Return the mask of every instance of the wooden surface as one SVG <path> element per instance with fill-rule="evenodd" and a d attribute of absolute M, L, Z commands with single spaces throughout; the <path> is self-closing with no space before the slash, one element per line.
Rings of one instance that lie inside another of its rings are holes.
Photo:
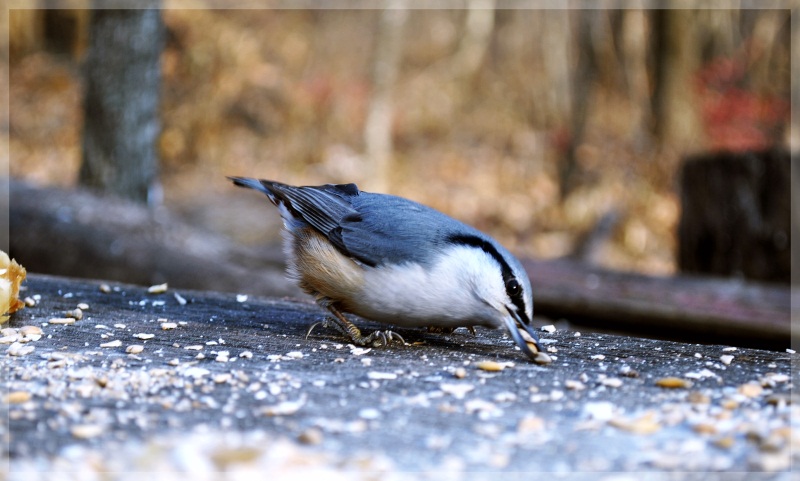
<path fill-rule="evenodd" d="M 715 479 L 704 472 L 789 471 L 792 449 L 800 440 L 790 421 L 799 414 L 791 396 L 793 353 L 702 345 L 558 329 L 541 335 L 555 361 L 546 367 L 529 363 L 502 332 L 479 329 L 476 337 L 460 330 L 450 335 L 433 335 L 420 330 L 397 329 L 409 344 L 360 350 L 347 346 L 335 332 L 319 328 L 306 340 L 306 328 L 324 314 L 315 305 L 298 301 L 170 289 L 164 294 L 148 294 L 146 288 L 109 282 L 110 292 L 101 292 L 99 282 L 30 274 L 23 296 L 38 296 L 38 304 L 14 314 L 9 327 L 39 326 L 43 336 L 24 344 L 0 344 L 8 425 L 2 428 L 10 449 L 10 479 L 49 479 L 51 473 L 72 470 L 74 479 L 129 477 L 140 471 L 161 472 L 161 479 L 219 479 L 209 473 L 241 470 L 280 477 L 310 475 L 330 479 L 418 479 L 422 471 L 434 479 L 473 479 L 501 470 L 505 479 L 530 479 L 540 473 L 573 473 L 582 480 L 622 471 L 654 471 L 649 479 L 666 479 L 657 472 L 694 472 L 680 479 Z M 50 322 L 82 303 L 88 304 L 81 319 L 68 326 Z M 505 364 L 503 371 L 479 370 L 482 360 Z M 125 353 L 130 345 L 141 345 L 141 353 Z M 357 320 L 366 331 L 380 326 Z M 679 383 L 679 388 L 659 387 L 659 383 Z M 538 317 L 536 325 L 551 324 L 551 320 Z M 174 322 L 175 328 L 163 330 L 163 322 Z"/>

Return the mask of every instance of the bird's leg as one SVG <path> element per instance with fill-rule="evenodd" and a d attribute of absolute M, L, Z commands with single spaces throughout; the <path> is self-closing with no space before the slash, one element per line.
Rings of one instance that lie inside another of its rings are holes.
<path fill-rule="evenodd" d="M 341 312 L 330 304 L 327 308 L 333 315 L 333 318 L 327 318 L 323 321 L 314 324 L 309 328 L 306 338 L 316 326 L 321 324 L 325 327 L 331 326 L 345 336 L 349 338 L 355 345 L 362 346 L 373 345 L 379 340 L 381 344 L 386 345 L 393 340 L 396 339 L 405 344 L 404 339 L 398 334 L 390 330 L 382 331 L 376 331 L 365 337 L 358 328 L 354 324 L 347 320 Z"/>

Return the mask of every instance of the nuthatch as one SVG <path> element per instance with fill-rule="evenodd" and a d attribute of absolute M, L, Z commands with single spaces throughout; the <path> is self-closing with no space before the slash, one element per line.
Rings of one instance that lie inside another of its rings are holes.
<path fill-rule="evenodd" d="M 531 358 L 536 358 L 518 329 L 523 328 L 533 340 L 537 350 L 541 351 L 537 334 L 529 324 L 534 310 L 529 278 L 518 260 L 491 237 L 434 209 L 397 196 L 363 192 L 354 184 L 296 187 L 272 181 L 238 177 L 228 177 L 236 185 L 262 191 L 279 210 L 285 226 L 284 247 L 288 260 L 288 274 L 306 292 L 314 296 L 318 304 L 332 313 L 333 326 L 358 345 L 368 345 L 379 340 L 385 344 L 394 338 L 403 339 L 392 331 L 378 331 L 366 336 L 341 313 L 346 312 L 379 322 L 404 327 L 434 327 L 448 329 L 477 326 L 494 328 L 505 327 L 522 351 Z"/>

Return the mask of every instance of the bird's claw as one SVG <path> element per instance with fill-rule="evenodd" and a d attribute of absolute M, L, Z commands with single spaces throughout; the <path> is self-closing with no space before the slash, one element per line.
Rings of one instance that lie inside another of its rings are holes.
<path fill-rule="evenodd" d="M 402 344 L 405 344 L 403 337 L 393 331 L 388 330 L 384 331 L 375 331 L 366 337 L 363 337 L 357 340 L 353 339 L 354 343 L 362 346 L 371 345 L 375 347 L 382 345 L 388 346 L 390 342 L 396 339 Z"/>
<path fill-rule="evenodd" d="M 348 321 L 346 325 L 342 325 L 337 318 L 326 318 L 321 321 L 315 323 L 310 326 L 306 334 L 306 340 L 315 328 L 320 325 L 325 328 L 332 327 L 340 333 L 351 340 L 356 346 L 371 346 L 376 347 L 382 345 L 388 346 L 392 341 L 396 340 L 404 345 L 405 341 L 402 336 L 397 333 L 390 330 L 380 331 L 375 331 L 367 336 L 363 336 L 358 328 Z"/>

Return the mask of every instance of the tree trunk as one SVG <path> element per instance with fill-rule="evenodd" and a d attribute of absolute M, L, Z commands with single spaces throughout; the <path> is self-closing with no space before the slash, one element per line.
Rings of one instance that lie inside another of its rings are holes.
<path fill-rule="evenodd" d="M 366 155 L 372 167 L 373 174 L 370 189 L 376 191 L 386 191 L 389 185 L 388 177 L 391 170 L 392 144 L 392 123 L 394 110 L 392 98 L 402 51 L 403 28 L 405 24 L 408 12 L 405 0 L 396 0 L 381 12 L 373 63 L 373 83 L 372 94 L 365 126 L 364 136 Z"/>
<path fill-rule="evenodd" d="M 566 104 L 570 111 L 569 122 L 570 128 L 568 144 L 563 158 L 558 166 L 560 195 L 564 200 L 576 186 L 576 179 L 579 169 L 577 158 L 577 149 L 583 140 L 588 118 L 588 108 L 597 71 L 593 45 L 593 31 L 594 25 L 605 12 L 600 10 L 581 10 L 576 12 L 578 28 L 576 33 L 577 51 L 577 65 L 571 79 L 571 93 Z M 565 65 L 569 65 L 568 59 L 562 59 Z"/>
<path fill-rule="evenodd" d="M 679 227 L 679 267 L 683 272 L 730 276 L 740 276 L 757 280 L 790 283 L 790 239 L 791 193 L 790 158 L 787 152 L 766 152 L 750 153 L 720 153 L 692 158 L 686 161 L 681 174 L 681 217 Z"/>
<path fill-rule="evenodd" d="M 495 0 L 471 0 L 467 2 L 468 8 L 465 21 L 464 32 L 457 50 L 452 59 L 452 64 L 450 68 L 451 76 L 456 79 L 465 80 L 472 79 L 479 69 L 488 49 L 490 43 L 495 21 Z"/>
<path fill-rule="evenodd" d="M 160 128 L 159 118 L 160 56 L 163 44 L 164 32 L 160 11 L 156 9 L 128 10 L 98 9 L 93 12 L 90 28 L 90 44 L 85 67 L 86 80 L 85 119 L 83 138 L 83 157 L 79 175 L 80 184 L 107 193 L 153 205 L 160 202 L 160 191 L 157 181 L 157 156 L 156 143 Z M 151 7 L 159 2 L 149 1 Z"/>
<path fill-rule="evenodd" d="M 655 69 L 655 81 L 653 99 L 654 130 L 661 148 L 685 150 L 697 143 L 700 124 L 693 93 L 692 75 L 699 63 L 698 51 L 695 39 L 694 12 L 690 10 L 675 9 L 653 10 L 653 30 Z"/>

